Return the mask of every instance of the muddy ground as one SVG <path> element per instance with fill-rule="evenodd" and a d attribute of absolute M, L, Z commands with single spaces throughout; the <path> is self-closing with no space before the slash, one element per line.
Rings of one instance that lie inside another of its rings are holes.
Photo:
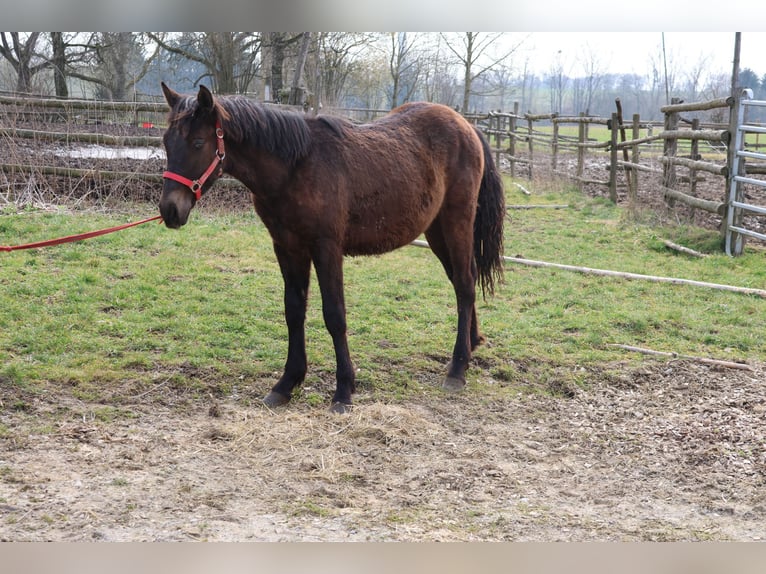
<path fill-rule="evenodd" d="M 641 368 L 613 365 L 586 372 L 585 386 L 519 394 L 503 400 L 484 398 L 481 387 L 503 384 L 480 371 L 479 387 L 457 396 L 438 395 L 407 404 L 381 404 L 368 399 L 362 389 L 349 416 L 331 415 L 324 406 L 294 405 L 272 412 L 255 400 L 274 382 L 230 396 L 200 400 L 163 387 L 105 405 L 82 402 L 58 388 L 32 396 L 19 396 L 17 387 L 0 386 L 0 541 L 164 541 L 187 540 L 244 541 L 410 541 L 759 540 L 766 535 L 765 363 L 751 363 L 748 371 L 689 362 L 647 360 Z M 36 179 L 18 175 L 6 183 L 5 201 L 50 201 L 50 186 L 59 180 L 68 199 L 103 191 L 104 186 L 39 174 Z M 25 142 L 2 146 L 4 161 L 28 160 L 34 149 L 65 165 L 74 165 L 46 144 Z M 163 161 L 125 162 L 111 168 L 160 173 Z M 156 183 L 139 187 L 135 181 L 120 184 L 143 200 L 157 192 Z M 721 188 L 711 180 L 711 198 L 721 197 Z M 650 186 L 638 196 L 654 197 Z M 603 165 L 590 167 L 603 178 Z"/>
<path fill-rule="evenodd" d="M 175 395 L 162 388 L 126 399 L 105 418 L 101 406 L 54 393 L 21 399 L 3 388 L 0 421 L 8 430 L 0 439 L 0 540 L 7 541 L 420 541 L 759 540 L 766 535 L 766 441 L 764 437 L 766 364 L 751 365 L 752 370 L 723 368 L 686 361 L 650 362 L 641 367 L 586 372 L 586 386 L 489 400 L 474 391 L 395 405 L 368 401 L 361 390 L 355 409 L 347 416 L 332 415 L 324 406 L 310 407 L 297 404 L 273 412 L 239 395 L 201 401 Z M 483 373 L 481 385 L 502 384 Z"/>

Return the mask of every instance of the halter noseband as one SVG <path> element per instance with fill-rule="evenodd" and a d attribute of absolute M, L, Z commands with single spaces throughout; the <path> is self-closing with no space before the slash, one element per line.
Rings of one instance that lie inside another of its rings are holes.
<path fill-rule="evenodd" d="M 184 185 L 190 189 L 198 202 L 201 198 L 203 185 L 215 170 L 219 168 L 218 177 L 223 173 L 222 163 L 225 157 L 224 139 L 224 135 L 219 118 L 217 119 L 215 133 L 217 140 L 217 148 L 215 157 L 210 165 L 204 173 L 197 180 L 192 180 L 170 171 L 164 171 L 163 178 L 171 179 Z"/>

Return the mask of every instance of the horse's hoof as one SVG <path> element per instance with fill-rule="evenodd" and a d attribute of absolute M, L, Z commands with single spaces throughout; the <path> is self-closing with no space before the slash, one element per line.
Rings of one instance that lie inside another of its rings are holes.
<path fill-rule="evenodd" d="M 465 379 L 461 379 L 456 377 L 447 376 L 444 381 L 442 387 L 444 391 L 451 392 L 458 392 L 462 391 L 465 387 L 466 383 Z"/>
<path fill-rule="evenodd" d="M 333 402 L 329 411 L 336 414 L 346 414 L 350 413 L 353 407 L 352 404 L 345 403 L 341 402 Z"/>
<path fill-rule="evenodd" d="M 290 398 L 283 395 L 274 391 L 271 391 L 264 397 L 262 401 L 267 407 L 272 408 L 280 407 L 290 402 Z"/>

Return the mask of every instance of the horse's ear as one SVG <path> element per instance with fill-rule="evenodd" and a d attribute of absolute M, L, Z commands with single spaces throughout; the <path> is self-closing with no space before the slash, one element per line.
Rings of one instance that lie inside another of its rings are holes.
<path fill-rule="evenodd" d="M 197 99 L 198 99 L 199 109 L 206 112 L 212 112 L 214 109 L 214 99 L 212 94 L 206 86 L 200 85 L 198 94 Z"/>
<path fill-rule="evenodd" d="M 161 82 L 161 86 L 166 100 L 168 104 L 171 108 L 174 108 L 176 104 L 182 96 L 170 88 L 163 82 Z"/>

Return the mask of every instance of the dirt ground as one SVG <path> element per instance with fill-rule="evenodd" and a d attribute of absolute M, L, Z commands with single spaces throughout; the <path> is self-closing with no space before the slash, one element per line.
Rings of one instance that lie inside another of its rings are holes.
<path fill-rule="evenodd" d="M 27 397 L 19 409 L 19 398 L 2 389 L 0 422 L 9 430 L 0 437 L 0 541 L 420 541 L 759 540 L 766 535 L 766 441 L 764 437 L 766 364 L 751 365 L 753 370 L 730 369 L 686 361 L 657 362 L 649 360 L 641 367 L 586 372 L 586 387 L 554 389 L 554 393 L 528 393 L 502 400 L 487 400 L 472 389 L 457 396 L 444 395 L 399 406 L 368 401 L 362 389 L 351 415 L 331 415 L 325 406 L 310 407 L 297 404 L 273 412 L 239 395 L 205 401 L 170 395 L 162 388 L 126 400 L 106 418 L 101 407 L 56 394 Z M 481 386 L 503 384 L 482 375 Z"/>

